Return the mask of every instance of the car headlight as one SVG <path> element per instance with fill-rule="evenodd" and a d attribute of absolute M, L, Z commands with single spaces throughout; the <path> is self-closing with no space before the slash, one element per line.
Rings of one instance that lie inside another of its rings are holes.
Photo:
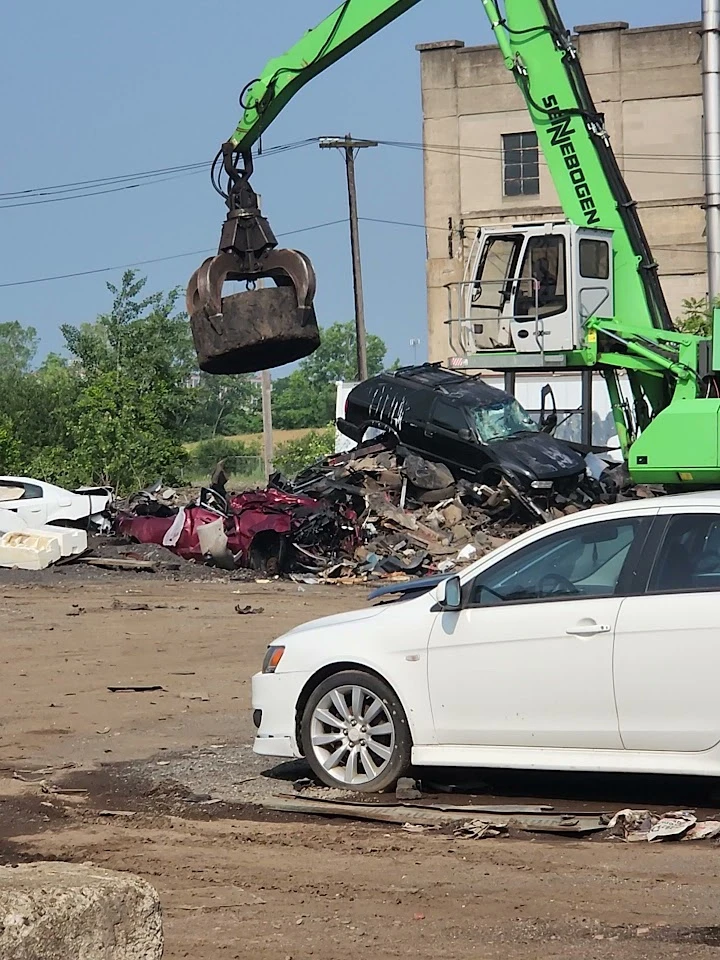
<path fill-rule="evenodd" d="M 531 488 L 535 490 L 548 490 L 552 489 L 553 485 L 552 481 L 533 481 L 531 484 Z"/>
<path fill-rule="evenodd" d="M 268 648 L 265 655 L 262 667 L 262 673 L 265 674 L 274 673 L 281 660 L 285 650 L 284 646 L 271 645 Z"/>

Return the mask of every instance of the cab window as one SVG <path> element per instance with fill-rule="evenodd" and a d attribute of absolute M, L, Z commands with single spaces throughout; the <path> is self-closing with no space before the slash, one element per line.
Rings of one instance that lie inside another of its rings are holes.
<path fill-rule="evenodd" d="M 549 235 L 531 237 L 528 242 L 523 259 L 517 291 L 514 313 L 516 319 L 523 320 L 534 319 L 536 315 L 542 318 L 556 315 L 567 311 L 567 299 L 565 269 L 565 241 L 562 236 Z"/>

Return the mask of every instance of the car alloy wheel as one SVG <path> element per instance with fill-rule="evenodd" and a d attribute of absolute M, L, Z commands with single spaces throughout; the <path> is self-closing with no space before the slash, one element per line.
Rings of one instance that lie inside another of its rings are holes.
<path fill-rule="evenodd" d="M 324 681 L 311 697 L 306 708 L 303 724 L 303 744 L 308 761 L 319 779 L 327 785 L 340 786 L 363 792 L 386 789 L 402 774 L 409 764 L 410 741 L 406 718 L 394 693 L 381 680 L 358 671 L 339 674 Z"/>

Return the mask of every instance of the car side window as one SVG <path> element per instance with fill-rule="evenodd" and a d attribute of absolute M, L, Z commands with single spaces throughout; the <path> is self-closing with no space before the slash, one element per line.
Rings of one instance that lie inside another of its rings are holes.
<path fill-rule="evenodd" d="M 692 513 L 673 516 L 669 522 L 655 561 L 648 585 L 648 592 L 687 592 L 705 590 L 720 590 L 720 514 L 700 514 Z"/>
<path fill-rule="evenodd" d="M 34 484 L 8 481 L 2 481 L 0 484 L 0 501 L 6 501 L 24 499 L 38 499 L 43 497 L 43 491 L 41 487 Z"/>
<path fill-rule="evenodd" d="M 516 552 L 480 573 L 472 584 L 469 601 L 471 606 L 491 606 L 505 603 L 606 597 L 616 594 L 624 566 L 642 523 L 639 517 L 590 523 L 548 536 Z"/>
<path fill-rule="evenodd" d="M 456 433 L 462 429 L 467 429 L 468 427 L 464 411 L 460 408 L 442 400 L 437 400 L 433 408 L 432 417 L 434 424 L 448 431 Z"/>

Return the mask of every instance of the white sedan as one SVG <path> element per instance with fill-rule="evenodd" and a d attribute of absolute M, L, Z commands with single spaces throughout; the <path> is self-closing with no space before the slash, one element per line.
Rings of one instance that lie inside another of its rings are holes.
<path fill-rule="evenodd" d="M 428 585 L 419 581 L 396 601 L 304 624 L 270 644 L 261 673 L 252 678 L 256 754 L 307 759 L 316 777 L 325 784 L 366 792 L 386 790 L 414 764 L 682 774 L 720 776 L 720 491 L 633 501 L 576 514 L 534 529 L 492 552 L 456 576 Z"/>

